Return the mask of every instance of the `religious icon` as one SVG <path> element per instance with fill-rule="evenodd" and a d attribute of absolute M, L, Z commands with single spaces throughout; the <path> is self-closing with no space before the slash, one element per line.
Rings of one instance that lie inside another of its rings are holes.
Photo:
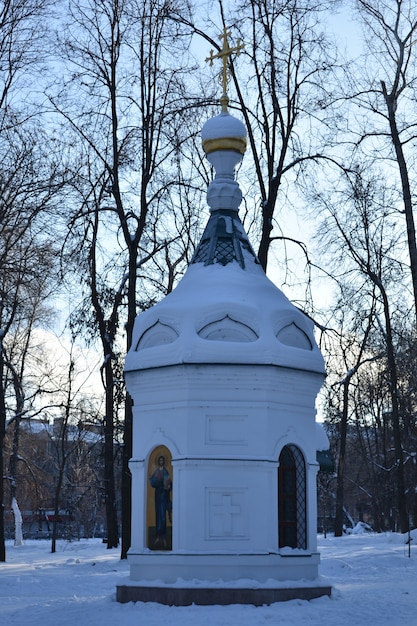
<path fill-rule="evenodd" d="M 172 483 L 172 479 L 167 464 L 168 456 L 164 450 L 159 449 L 155 458 L 156 466 L 150 474 L 149 481 L 150 486 L 154 492 L 154 520 L 155 526 L 151 526 L 152 533 L 149 534 L 149 547 L 152 549 L 170 549 L 171 540 L 171 536 L 168 536 L 168 526 L 171 526 L 172 520 L 172 503 L 171 499 Z"/>

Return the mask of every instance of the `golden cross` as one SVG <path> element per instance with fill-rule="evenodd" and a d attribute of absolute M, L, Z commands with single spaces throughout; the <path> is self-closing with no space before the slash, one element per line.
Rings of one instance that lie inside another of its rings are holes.
<path fill-rule="evenodd" d="M 215 55 L 213 49 L 210 52 L 210 56 L 205 59 L 206 62 L 210 62 L 210 66 L 212 66 L 215 59 L 222 59 L 223 67 L 219 77 L 220 77 L 223 91 L 223 98 L 226 96 L 228 83 L 230 79 L 230 71 L 228 67 L 228 60 L 234 51 L 239 57 L 240 51 L 244 48 L 244 44 L 242 43 L 240 38 L 238 38 L 236 47 L 230 47 L 227 38 L 231 36 L 231 32 L 224 26 L 223 34 L 219 35 L 219 39 L 223 39 L 223 45 L 221 50 Z"/>

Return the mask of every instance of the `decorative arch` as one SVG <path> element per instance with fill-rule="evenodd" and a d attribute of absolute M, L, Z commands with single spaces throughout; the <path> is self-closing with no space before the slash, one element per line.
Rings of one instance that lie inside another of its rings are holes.
<path fill-rule="evenodd" d="M 306 482 L 306 463 L 302 452 L 297 446 L 290 444 L 284 446 L 279 457 L 278 480 L 278 492 L 279 548 L 287 547 L 307 550 L 307 505 Z"/>
<path fill-rule="evenodd" d="M 167 344 L 174 342 L 179 336 L 177 331 L 171 326 L 158 321 L 155 323 L 142 334 L 136 346 L 136 351 Z"/>
<path fill-rule="evenodd" d="M 289 346 L 311 351 L 313 348 L 311 341 L 307 335 L 296 323 L 293 322 L 280 329 L 276 336 L 279 341 L 284 344 Z"/>
<path fill-rule="evenodd" d="M 258 340 L 258 336 L 254 330 L 246 324 L 243 323 L 234 319 L 228 315 L 226 315 L 222 318 L 211 322 L 205 325 L 198 333 L 200 337 L 207 340 L 218 341 L 245 342 L 250 342 Z"/>
<path fill-rule="evenodd" d="M 147 534 L 147 547 L 152 550 L 172 550 L 172 499 L 173 479 L 172 456 L 170 450 L 164 445 L 159 445 L 152 450 L 148 460 L 147 483 L 146 522 Z M 162 457 L 163 463 L 159 461 Z"/>

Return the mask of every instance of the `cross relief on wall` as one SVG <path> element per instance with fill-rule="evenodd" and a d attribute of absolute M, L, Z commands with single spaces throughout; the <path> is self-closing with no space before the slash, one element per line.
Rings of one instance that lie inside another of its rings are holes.
<path fill-rule="evenodd" d="M 241 539 L 247 537 L 245 508 L 246 502 L 246 489 L 208 489 L 206 495 L 206 517 L 207 539 Z"/>

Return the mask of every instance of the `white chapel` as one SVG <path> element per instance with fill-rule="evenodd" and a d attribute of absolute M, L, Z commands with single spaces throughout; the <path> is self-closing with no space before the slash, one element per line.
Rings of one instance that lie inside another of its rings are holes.
<path fill-rule="evenodd" d="M 127 354 L 125 368 L 126 385 L 133 400 L 133 451 L 130 467 L 132 475 L 132 539 L 129 554 L 130 576 L 128 582 L 117 589 L 118 601 L 148 600 L 173 604 L 251 602 L 257 604 L 295 597 L 310 598 L 331 592 L 318 583 L 316 480 L 318 469 L 315 401 L 325 376 L 323 359 L 314 337 L 312 324 L 267 277 L 259 263 L 238 215 L 242 195 L 234 173 L 246 150 L 246 130 L 242 122 L 229 114 L 227 97 L 223 95 L 221 113 L 206 122 L 201 133 L 204 153 L 216 172 L 206 194 L 211 215 L 190 265 L 177 287 L 163 300 L 136 318 L 131 351 Z"/>

